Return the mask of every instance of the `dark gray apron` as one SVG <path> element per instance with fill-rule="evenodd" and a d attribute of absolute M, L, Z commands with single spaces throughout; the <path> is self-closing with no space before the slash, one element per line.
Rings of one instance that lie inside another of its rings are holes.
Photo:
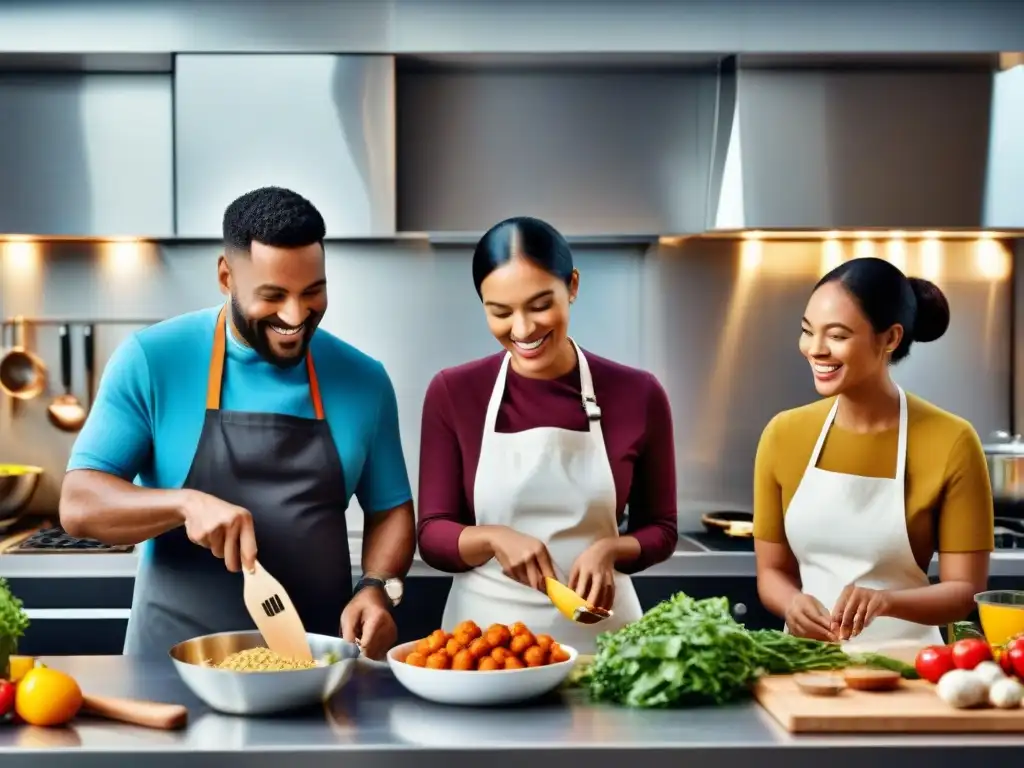
<path fill-rule="evenodd" d="M 204 425 L 184 487 L 200 491 L 249 510 L 253 517 L 260 563 L 284 586 L 309 632 L 338 636 L 341 612 L 352 595 L 352 577 L 345 515 L 347 498 L 341 460 L 325 418 L 311 354 L 306 355 L 315 419 L 268 413 L 223 411 L 219 408 L 226 347 L 224 309 L 215 328 Z M 136 580 L 124 654 L 164 658 L 171 647 L 179 642 L 205 634 L 256 629 L 243 603 L 243 575 L 227 571 L 224 561 L 189 541 L 183 526 L 156 537 L 141 560 Z"/>

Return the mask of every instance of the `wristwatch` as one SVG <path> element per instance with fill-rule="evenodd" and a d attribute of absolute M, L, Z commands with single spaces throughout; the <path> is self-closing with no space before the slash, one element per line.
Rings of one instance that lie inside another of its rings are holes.
<path fill-rule="evenodd" d="M 367 576 L 363 576 L 358 581 L 355 586 L 353 594 L 357 593 L 362 589 L 368 587 L 378 588 L 382 590 L 390 602 L 392 607 L 397 607 L 401 601 L 404 593 L 404 588 L 402 580 L 394 577 L 385 579 Z"/>

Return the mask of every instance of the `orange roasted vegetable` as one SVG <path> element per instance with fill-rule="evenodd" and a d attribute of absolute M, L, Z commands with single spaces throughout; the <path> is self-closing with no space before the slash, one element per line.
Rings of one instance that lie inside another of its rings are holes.
<path fill-rule="evenodd" d="M 492 624 L 484 630 L 473 621 L 463 621 L 449 633 L 439 628 L 417 643 L 413 652 L 409 653 L 405 660 L 407 664 L 438 670 L 473 671 L 495 671 L 534 668 L 567 661 L 570 655 L 548 634 L 534 635 L 525 623 L 517 622 L 510 625 Z"/>

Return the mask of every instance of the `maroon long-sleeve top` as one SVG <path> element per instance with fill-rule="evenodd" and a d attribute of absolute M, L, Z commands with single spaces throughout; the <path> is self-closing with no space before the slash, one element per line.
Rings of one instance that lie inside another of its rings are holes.
<path fill-rule="evenodd" d="M 627 532 L 639 541 L 641 552 L 637 560 L 617 566 L 620 571 L 634 574 L 670 557 L 677 543 L 677 511 L 674 445 L 670 404 L 663 388 L 653 375 L 585 352 L 594 383 L 595 396 L 601 408 L 603 436 L 616 487 L 619 525 L 629 504 Z M 505 352 L 438 372 L 428 387 L 423 408 L 419 471 L 418 538 L 420 555 L 428 565 L 448 573 L 470 570 L 459 554 L 458 539 L 464 527 L 475 524 L 473 491 L 488 404 Z M 495 428 L 500 433 L 514 433 L 545 426 L 585 432 L 590 427 L 581 405 L 580 369 L 552 381 L 522 377 L 510 369 Z"/>

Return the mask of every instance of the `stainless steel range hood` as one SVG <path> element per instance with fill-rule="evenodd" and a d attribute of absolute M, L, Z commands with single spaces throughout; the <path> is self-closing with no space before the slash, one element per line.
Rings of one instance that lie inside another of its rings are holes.
<path fill-rule="evenodd" d="M 725 59 L 720 76 L 716 143 L 711 153 L 706 225 L 709 231 L 748 230 L 1012 230 L 1024 227 L 1024 198 L 1019 191 L 1024 172 L 1024 65 L 998 72 L 999 55 L 923 61 L 818 61 L 806 56 L 797 61 L 771 57 Z"/>

